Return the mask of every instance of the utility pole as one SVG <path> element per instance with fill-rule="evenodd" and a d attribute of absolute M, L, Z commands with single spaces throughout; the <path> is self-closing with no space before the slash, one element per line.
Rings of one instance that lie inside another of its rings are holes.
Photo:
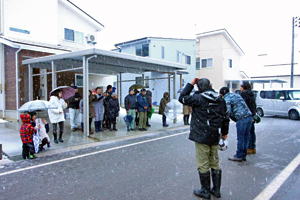
<path fill-rule="evenodd" d="M 294 37 L 295 39 L 294 35 L 295 37 L 294 30 L 295 25 L 296 27 L 300 27 L 300 21 L 299 17 L 293 17 L 292 26 L 292 48 L 291 63 L 291 73 L 290 84 L 290 88 L 293 88 L 294 76 Z"/>

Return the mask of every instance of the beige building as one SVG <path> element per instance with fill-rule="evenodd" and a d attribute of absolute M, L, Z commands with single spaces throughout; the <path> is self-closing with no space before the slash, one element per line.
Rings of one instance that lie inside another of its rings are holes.
<path fill-rule="evenodd" d="M 218 30 L 202 33 L 196 35 L 197 42 L 196 43 L 196 76 L 200 78 L 208 78 L 212 83 L 213 88 L 218 91 L 221 87 L 228 86 L 234 92 L 235 90 L 240 88 L 239 83 L 230 81 L 231 80 L 240 80 L 248 78 L 244 72 L 240 70 L 240 58 L 244 53 L 237 43 L 234 40 L 227 31 L 225 28 Z"/>

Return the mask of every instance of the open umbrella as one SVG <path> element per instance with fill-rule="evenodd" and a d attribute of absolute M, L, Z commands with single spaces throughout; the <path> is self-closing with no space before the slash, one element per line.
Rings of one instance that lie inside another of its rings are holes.
<path fill-rule="evenodd" d="M 75 89 L 69 86 L 60 86 L 54 89 L 50 92 L 49 96 L 51 96 L 51 94 L 55 91 L 59 89 L 62 90 L 63 94 L 62 92 L 62 97 L 64 100 L 68 99 L 73 96 L 75 95 L 75 91 L 76 91 Z"/>
<path fill-rule="evenodd" d="M 43 100 L 33 100 L 35 101 L 31 101 L 27 102 L 18 109 L 19 112 L 24 112 L 29 111 L 27 112 L 38 111 L 50 109 L 57 109 L 58 107 L 52 104 L 47 101 Z"/>
<path fill-rule="evenodd" d="M 132 85 L 131 85 L 129 89 L 140 89 L 145 88 L 145 86 L 138 84 L 134 84 Z"/>
<path fill-rule="evenodd" d="M 173 99 L 166 105 L 164 113 L 165 114 L 167 118 L 172 119 L 176 119 L 182 112 L 183 106 L 178 100 L 174 99 Z"/>

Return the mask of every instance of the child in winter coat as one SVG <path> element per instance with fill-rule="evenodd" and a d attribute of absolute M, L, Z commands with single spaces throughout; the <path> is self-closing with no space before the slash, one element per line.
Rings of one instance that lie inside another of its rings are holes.
<path fill-rule="evenodd" d="M 38 133 L 40 136 L 41 142 L 42 142 L 39 146 L 39 151 L 46 150 L 43 147 L 47 144 L 48 149 L 50 146 L 50 139 L 47 133 L 49 132 L 49 125 L 45 119 L 37 118 L 36 113 L 36 112 L 32 111 L 34 112 L 29 112 L 29 113 L 31 117 L 31 122 L 32 126 L 38 129 Z"/>
<path fill-rule="evenodd" d="M 22 149 L 22 155 L 23 159 L 34 159 L 38 156 L 34 155 L 35 151 L 33 141 L 33 134 L 36 133 L 36 129 L 31 125 L 30 115 L 27 113 L 23 113 L 25 114 L 21 114 L 20 117 L 23 123 L 21 126 L 20 131 L 20 136 L 23 144 Z"/>
<path fill-rule="evenodd" d="M 116 128 L 116 118 L 118 117 L 120 108 L 119 105 L 118 98 L 117 100 L 117 95 L 116 93 L 112 93 L 111 97 L 113 98 L 110 98 L 107 104 L 107 108 L 109 121 L 110 125 L 109 123 L 110 130 L 109 128 L 110 131 L 114 130 L 115 131 L 119 131 Z M 112 129 L 111 124 L 113 124 L 113 128 Z"/>

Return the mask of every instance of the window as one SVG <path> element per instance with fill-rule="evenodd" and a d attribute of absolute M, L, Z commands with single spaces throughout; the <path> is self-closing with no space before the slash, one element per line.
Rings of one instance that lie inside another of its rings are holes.
<path fill-rule="evenodd" d="M 137 46 L 136 47 L 136 55 L 145 57 L 149 56 L 149 44 L 145 44 Z"/>
<path fill-rule="evenodd" d="M 67 40 L 74 41 L 74 30 L 69 29 L 65 28 L 65 39 Z"/>
<path fill-rule="evenodd" d="M 165 57 L 165 50 L 164 46 L 162 46 L 161 51 L 161 56 L 163 60 Z"/>
<path fill-rule="evenodd" d="M 200 70 L 200 58 L 196 58 L 196 70 Z"/>
<path fill-rule="evenodd" d="M 69 29 L 65 28 L 65 40 L 78 42 L 79 43 L 84 43 L 84 34 L 82 32 L 76 31 Z"/>
<path fill-rule="evenodd" d="M 80 43 L 84 43 L 84 34 L 81 32 L 75 31 L 74 37 L 75 35 L 74 41 Z"/>
<path fill-rule="evenodd" d="M 275 91 L 262 91 L 260 95 L 261 98 L 266 99 L 275 99 Z"/>
<path fill-rule="evenodd" d="M 145 87 L 148 88 L 149 88 L 149 87 L 150 83 L 149 85 L 149 80 L 145 80 Z M 149 79 L 149 76 L 145 76 L 145 79 Z"/>
<path fill-rule="evenodd" d="M 275 98 L 279 100 L 283 100 L 286 99 L 285 95 L 285 91 L 275 91 Z"/>
<path fill-rule="evenodd" d="M 207 59 L 202 59 L 202 64 L 201 62 L 202 66 L 200 67 L 204 68 L 208 68 L 213 67 L 213 59 L 211 58 Z"/>
<path fill-rule="evenodd" d="M 300 100 L 300 91 L 298 90 L 294 90 L 290 91 L 287 91 L 288 95 L 288 99 L 291 100 Z"/>
<path fill-rule="evenodd" d="M 83 75 L 81 74 L 75 74 L 75 85 L 78 87 L 83 87 Z"/>
<path fill-rule="evenodd" d="M 11 27 L 8 29 L 11 31 L 27 34 L 30 34 L 30 31 L 22 29 Z"/>
<path fill-rule="evenodd" d="M 186 58 L 185 61 L 186 59 L 186 64 L 189 64 L 190 66 L 191 62 L 191 57 L 187 55 L 186 54 Z"/>
<path fill-rule="evenodd" d="M 232 59 L 228 59 L 228 64 L 229 68 L 232 68 Z"/>
<path fill-rule="evenodd" d="M 177 49 L 177 62 L 179 62 L 179 58 L 180 60 L 179 55 L 180 53 Z"/>
<path fill-rule="evenodd" d="M 136 84 L 143 85 L 142 77 L 135 77 L 136 83 Z"/>

